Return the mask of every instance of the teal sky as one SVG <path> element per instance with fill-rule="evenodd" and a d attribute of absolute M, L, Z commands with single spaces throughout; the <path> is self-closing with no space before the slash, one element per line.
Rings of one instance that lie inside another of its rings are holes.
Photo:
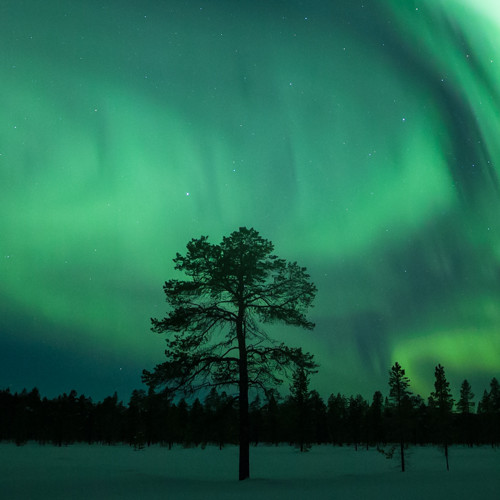
<path fill-rule="evenodd" d="M 478 395 L 500 371 L 500 141 L 500 7 L 492 0 L 186 1 L 4 0 L 0 7 L 0 353 L 0 386 L 16 390 L 37 385 L 43 394 L 54 395 L 73 388 L 98 399 L 116 391 L 127 400 L 132 389 L 141 387 L 140 372 L 163 360 L 163 339 L 150 332 L 149 318 L 165 314 L 162 282 L 174 276 L 171 258 L 192 238 L 206 233 L 214 243 L 240 226 L 253 227 L 274 243 L 277 255 L 307 266 L 319 291 L 311 316 L 317 325 L 314 333 L 276 326 L 275 335 L 314 353 L 322 366 L 313 383 L 325 398 L 332 392 L 371 394 L 387 388 L 387 371 L 396 360 L 405 367 L 416 391 L 428 396 L 436 363 L 442 363 L 455 389 L 467 377 Z"/>

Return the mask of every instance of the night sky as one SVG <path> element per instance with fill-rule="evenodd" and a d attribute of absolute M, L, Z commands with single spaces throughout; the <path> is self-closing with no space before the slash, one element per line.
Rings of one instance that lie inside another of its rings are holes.
<path fill-rule="evenodd" d="M 150 331 L 150 317 L 164 317 L 163 281 L 175 277 L 172 260 L 191 238 L 206 234 L 214 244 L 240 226 L 253 227 L 275 244 L 275 254 L 307 267 L 319 291 L 310 318 L 318 324 L 313 332 L 273 326 L 275 336 L 313 352 L 322 368 L 311 384 L 325 397 L 334 392 L 372 394 L 377 388 L 387 393 L 388 370 L 396 360 L 406 369 L 415 390 L 428 397 L 436 363 L 442 363 L 455 392 L 466 377 L 478 397 L 500 370 L 500 7 L 497 0 L 187 0 L 86 0 L 2 0 L 0 8 L 0 388 L 37 388 L 49 397 L 74 389 L 98 400 L 115 392 L 127 402 L 133 388 L 141 388 L 140 373 L 163 360 L 164 339 Z"/>

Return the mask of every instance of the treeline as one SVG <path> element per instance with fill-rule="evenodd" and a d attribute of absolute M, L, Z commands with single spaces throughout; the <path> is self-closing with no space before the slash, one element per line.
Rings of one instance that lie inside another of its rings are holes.
<path fill-rule="evenodd" d="M 254 444 L 264 443 L 273 444 L 286 443 L 295 444 L 303 449 L 314 444 L 373 446 L 401 442 L 404 434 L 406 444 L 466 444 L 470 446 L 486 444 L 500 445 L 500 386 L 496 377 L 491 380 L 489 391 L 485 391 L 476 408 L 472 391 L 467 381 L 462 383 L 460 399 L 455 403 L 450 397 L 440 400 L 439 384 L 447 383 L 442 370 L 440 382 L 436 371 L 436 389 L 427 401 L 409 391 L 409 381 L 406 377 L 405 390 L 397 394 L 394 378 L 396 363 L 390 381 L 390 395 L 384 398 L 380 391 L 375 392 L 371 401 L 365 400 L 361 395 L 351 396 L 332 394 L 325 403 L 317 391 L 308 391 L 308 375 L 303 373 L 296 374 L 289 396 L 283 397 L 276 391 L 269 391 L 264 397 L 256 396 L 250 406 L 250 437 Z M 149 390 L 134 390 L 127 405 L 118 400 L 116 393 L 100 402 L 95 403 L 89 398 L 72 391 L 52 399 L 42 398 L 37 388 L 12 394 L 9 389 L 0 391 L 0 441 L 13 441 L 20 445 L 32 440 L 41 444 L 67 445 L 74 443 L 127 443 L 139 448 L 151 444 L 195 446 L 213 444 L 221 446 L 238 442 L 238 398 L 213 389 L 203 398 L 189 402 L 184 399 L 174 400 L 169 396 Z"/>

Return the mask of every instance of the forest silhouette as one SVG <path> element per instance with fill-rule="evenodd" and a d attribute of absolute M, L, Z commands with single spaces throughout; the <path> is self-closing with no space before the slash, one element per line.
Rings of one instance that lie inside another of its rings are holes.
<path fill-rule="evenodd" d="M 420 396 L 409 393 L 405 401 L 404 417 L 398 414 L 397 401 L 376 390 L 370 402 L 360 395 L 331 394 L 327 402 L 298 377 L 291 387 L 290 394 L 283 397 L 277 390 L 268 391 L 263 397 L 257 394 L 251 403 L 249 414 L 251 444 L 291 444 L 306 450 L 312 445 L 327 444 L 338 446 L 376 447 L 388 456 L 392 455 L 404 435 L 404 444 L 422 445 L 433 444 L 442 446 L 446 437 L 446 445 L 500 445 L 500 385 L 497 379 L 493 379 L 475 408 L 471 388 L 466 379 L 462 384 L 460 398 L 444 420 L 433 395 L 426 401 Z M 216 445 L 220 447 L 238 443 L 238 398 L 213 388 L 201 399 L 176 399 L 163 392 L 134 390 L 127 404 L 120 401 L 116 393 L 99 402 L 73 391 L 50 399 L 41 396 L 38 389 L 13 393 L 8 389 L 0 390 L 0 441 L 22 445 L 28 442 L 64 446 L 76 443 L 101 444 L 127 444 L 138 449 L 155 444 L 171 447 L 175 445 L 194 446 Z"/>

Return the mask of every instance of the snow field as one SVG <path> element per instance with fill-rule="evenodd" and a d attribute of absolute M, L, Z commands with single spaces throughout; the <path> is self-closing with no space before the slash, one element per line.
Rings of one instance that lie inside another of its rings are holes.
<path fill-rule="evenodd" d="M 20 447 L 5 443 L 0 445 L 0 496 L 1 500 L 84 499 L 286 499 L 367 499 L 402 500 L 465 499 L 478 494 L 482 500 L 500 500 L 500 451 L 489 447 L 474 448 L 454 447 L 450 449 L 450 472 L 446 471 L 443 451 L 435 447 L 415 447 L 408 450 L 407 471 L 401 474 L 397 454 L 390 461 L 374 449 L 356 451 L 351 447 L 316 446 L 304 454 L 289 446 L 261 446 L 251 448 L 251 479 L 243 482 L 237 481 L 238 461 L 238 448 L 230 445 L 221 451 L 216 447 L 190 448 L 174 447 L 172 451 L 156 445 L 137 452 L 128 446 L 75 445 L 61 448 L 31 444 Z"/>

